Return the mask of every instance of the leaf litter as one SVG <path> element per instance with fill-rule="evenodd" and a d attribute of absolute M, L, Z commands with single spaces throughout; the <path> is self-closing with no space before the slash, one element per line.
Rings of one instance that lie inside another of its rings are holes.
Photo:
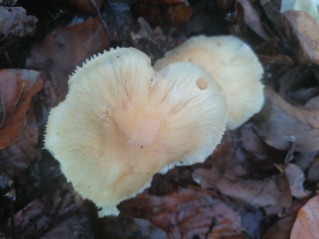
<path fill-rule="evenodd" d="M 318 233 L 318 227 L 310 229 L 299 225 L 316 225 L 316 211 L 318 183 L 318 94 L 318 57 L 317 50 L 319 31 L 312 17 L 304 11 L 293 9 L 281 12 L 280 1 L 221 0 L 217 1 L 168 1 L 164 3 L 145 1 L 114 0 L 110 1 L 69 1 L 65 4 L 54 0 L 49 13 L 37 0 L 33 6 L 21 2 L 0 3 L 2 12 L 0 20 L 2 38 L 0 50 L 0 147 L 0 237 L 23 238 L 216 238 L 297 238 L 302 234 L 311 237 L 313 233 Z M 224 139 L 217 149 L 204 163 L 185 167 L 177 167 L 164 174 L 155 174 L 150 188 L 119 205 L 120 217 L 97 218 L 98 210 L 91 202 L 82 200 L 65 180 L 59 169 L 59 165 L 43 148 L 43 136 L 46 119 L 51 107 L 63 100 L 67 91 L 67 78 L 81 62 L 92 55 L 116 46 L 132 46 L 141 49 L 155 60 L 191 36 L 200 34 L 216 35 L 225 34 L 235 34 L 250 44 L 259 56 L 265 70 L 264 77 L 266 100 L 263 110 L 239 129 L 225 134 Z"/>

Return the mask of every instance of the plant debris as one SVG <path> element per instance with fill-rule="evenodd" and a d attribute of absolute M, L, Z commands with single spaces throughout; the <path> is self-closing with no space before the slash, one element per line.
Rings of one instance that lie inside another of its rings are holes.
<path fill-rule="evenodd" d="M 318 222 L 319 144 L 319 62 L 318 53 L 319 31 L 317 23 L 318 11 L 316 6 L 297 6 L 304 1 L 284 1 L 220 0 L 215 1 L 197 0 L 172 0 L 158 1 L 136 0 L 74 0 L 62 1 L 54 0 L 44 4 L 42 0 L 22 1 L 0 1 L 0 234 L 0 238 L 92 238 L 130 239 L 134 238 L 167 239 L 201 239 L 224 238 L 256 239 L 315 238 L 318 233 Z M 181 44 L 194 35 L 235 35 L 252 47 L 263 66 L 265 73 L 263 77 L 266 101 L 262 110 L 238 129 L 226 132 L 220 146 L 202 163 L 185 167 L 176 167 L 164 174 L 154 174 L 151 185 L 138 195 L 119 204 L 120 216 L 98 218 L 99 209 L 89 201 L 81 198 L 61 173 L 59 163 L 42 147 L 46 122 L 51 108 L 64 99 L 68 88 L 68 78 L 83 61 L 93 55 L 115 47 L 134 47 L 146 53 L 154 63 L 168 51 Z"/>

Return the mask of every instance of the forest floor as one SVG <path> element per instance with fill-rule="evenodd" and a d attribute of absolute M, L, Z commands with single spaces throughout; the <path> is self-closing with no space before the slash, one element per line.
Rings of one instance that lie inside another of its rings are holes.
<path fill-rule="evenodd" d="M 319 33 L 317 9 L 291 10 L 283 11 L 280 0 L 195 0 L 191 1 L 177 0 L 89 0 L 45 1 L 9 0 L 0 2 L 0 202 L 0 238 L 54 238 L 167 239 L 215 239 L 219 238 L 264 239 L 315 238 L 319 233 L 319 198 L 317 194 L 319 178 Z M 45 127 L 50 109 L 63 100 L 67 92 L 69 75 L 86 59 L 95 54 L 117 46 L 138 48 L 149 56 L 153 62 L 163 56 L 165 52 L 180 44 L 192 36 L 202 34 L 211 36 L 220 35 L 235 35 L 250 45 L 257 55 L 265 70 L 263 78 L 266 100 L 262 110 L 238 129 L 226 132 L 221 143 L 215 151 L 204 163 L 174 168 L 167 173 L 154 175 L 151 186 L 143 192 L 119 205 L 120 216 L 98 218 L 98 210 L 92 202 L 81 199 L 61 172 L 59 164 L 43 146 Z"/>

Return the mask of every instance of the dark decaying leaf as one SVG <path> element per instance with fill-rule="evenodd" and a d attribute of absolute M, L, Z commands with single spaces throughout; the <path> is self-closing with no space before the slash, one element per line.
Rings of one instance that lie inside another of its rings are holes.
<path fill-rule="evenodd" d="M 264 142 L 260 136 L 259 136 L 254 128 L 252 123 L 248 123 L 241 127 L 240 130 L 241 141 L 243 149 L 247 152 L 246 156 L 249 160 L 253 167 L 261 171 L 266 172 L 277 171 L 276 164 L 282 161 L 286 154 L 286 152 L 278 150 L 270 146 Z"/>
<path fill-rule="evenodd" d="M 17 3 L 18 0 L 0 0 L 0 6 L 4 6 L 8 7 L 13 6 Z"/>
<path fill-rule="evenodd" d="M 255 33 L 265 40 L 269 39 L 269 35 L 265 30 L 262 24 L 261 20 L 260 15 L 254 8 L 250 0 L 238 0 L 238 3 L 242 5 L 244 16 L 244 20 L 245 24 L 251 28 Z"/>
<path fill-rule="evenodd" d="M 139 25 L 135 29 L 131 29 L 129 36 L 129 42 L 126 43 L 127 45 L 132 46 L 144 52 L 148 52 L 148 56 L 150 57 L 153 62 L 163 56 L 165 52 L 173 48 L 178 44 L 176 40 L 167 34 L 166 34 L 159 28 L 153 29 L 149 24 L 149 23 L 142 18 L 139 18 L 138 21 Z"/>
<path fill-rule="evenodd" d="M 280 219 L 274 224 L 267 229 L 264 234 L 262 238 L 263 239 L 290 239 L 290 233 L 295 217 L 294 215 L 290 215 Z"/>
<path fill-rule="evenodd" d="M 145 193 L 139 195 L 132 199 L 125 201 L 119 205 L 121 211 L 121 215 L 137 217 L 149 219 L 152 223 L 165 231 L 170 239 L 182 239 L 203 238 L 216 239 L 223 238 L 223 239 L 230 238 L 239 239 L 249 238 L 242 232 L 240 217 L 231 207 L 221 200 L 217 198 L 215 193 L 205 190 L 193 187 L 184 188 L 172 194 L 164 196 L 152 196 Z"/>
<path fill-rule="evenodd" d="M 303 171 L 298 165 L 291 163 L 285 166 L 285 174 L 287 178 L 289 185 L 290 191 L 292 195 L 293 196 L 297 198 L 304 198 L 310 195 L 310 192 L 306 190 L 305 190 L 304 186 L 305 180 L 305 176 Z"/>
<path fill-rule="evenodd" d="M 162 230 L 158 228 L 151 224 L 148 220 L 137 218 L 132 218 L 110 217 L 106 217 L 98 220 L 101 225 L 101 235 L 104 239 L 107 234 L 108 238 L 117 239 L 136 239 L 134 238 L 143 239 L 167 239 L 166 233 Z"/>
<path fill-rule="evenodd" d="M 55 102 L 52 96 L 51 106 L 55 105 L 65 97 L 68 87 L 67 88 L 68 76 L 75 70 L 75 66 L 80 64 L 87 58 L 99 52 L 101 52 L 109 45 L 109 39 L 105 29 L 102 26 L 98 18 L 93 18 L 81 23 L 59 28 L 47 35 L 42 42 L 33 47 L 30 55 L 27 60 L 27 66 L 33 69 L 44 71 L 50 80 L 50 83 L 53 88 L 56 95 Z"/>
<path fill-rule="evenodd" d="M 20 7 L 4 7 L 0 6 L 0 34 L 1 38 L 14 37 L 22 37 L 30 35 L 34 33 L 36 28 L 37 18 L 33 16 L 30 16 L 26 15 L 26 11 L 24 8 Z"/>
<path fill-rule="evenodd" d="M 5 231 L 7 237 L 15 238 L 15 236 L 21 235 L 25 238 L 37 238 L 47 231 L 48 231 L 50 227 L 54 228 L 54 226 L 58 224 L 58 222 L 62 221 L 73 214 L 78 210 L 78 206 L 75 203 L 73 195 L 66 191 L 58 190 L 47 194 L 41 198 L 36 199 L 31 202 L 24 208 L 15 214 L 13 219 L 9 221 L 4 231 Z M 79 233 L 84 228 L 81 228 L 85 225 L 78 225 L 78 227 L 73 226 L 73 231 L 69 230 L 70 235 L 74 234 L 75 232 Z M 68 227 L 68 223 L 64 226 Z"/>
<path fill-rule="evenodd" d="M 312 100 L 315 96 L 319 94 L 319 90 L 318 86 L 319 80 L 319 67 L 315 65 L 307 65 L 299 65 L 294 67 L 290 67 L 281 74 L 277 80 L 278 82 L 279 93 L 283 98 L 289 102 L 292 102 L 304 105 L 310 100 Z M 309 104 L 308 108 L 319 108 L 319 105 L 315 106 L 310 106 Z"/>
<path fill-rule="evenodd" d="M 100 9 L 104 1 L 102 0 L 66 0 L 65 2 L 71 6 L 85 13 L 87 13 L 93 15 L 97 15 L 97 13 Z"/>
<path fill-rule="evenodd" d="M 307 172 L 307 180 L 310 182 L 314 183 L 318 183 L 319 181 L 319 157 L 317 156 L 313 161 L 309 168 Z"/>
<path fill-rule="evenodd" d="M 192 9 L 186 0 L 155 0 L 157 1 L 151 0 L 138 0 L 132 7 L 133 13 L 137 16 L 142 16 L 154 26 L 162 26 L 166 25 L 171 26 L 179 26 L 187 22 L 190 18 L 192 13 Z"/>
<path fill-rule="evenodd" d="M 41 79 L 40 73 L 30 70 L 0 70 L 0 93 L 2 117 L 1 121 L 0 136 L 0 149 L 4 148 L 15 142 L 23 129 L 26 123 L 26 113 L 30 106 L 32 98 L 36 93 L 40 91 L 43 85 L 43 81 Z"/>
<path fill-rule="evenodd" d="M 299 151 L 304 152 L 315 151 L 319 149 L 319 109 L 310 109 L 301 106 L 297 107 L 290 104 L 280 97 L 275 91 L 268 87 L 265 90 L 266 101 L 262 111 L 255 117 L 255 126 L 258 133 L 265 141 L 268 144 L 277 149 Z"/>

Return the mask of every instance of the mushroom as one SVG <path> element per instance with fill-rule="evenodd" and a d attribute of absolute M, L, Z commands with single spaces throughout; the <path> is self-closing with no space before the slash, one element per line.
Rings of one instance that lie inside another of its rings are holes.
<path fill-rule="evenodd" d="M 229 112 L 228 111 L 227 129 L 235 129 L 248 120 L 251 116 L 260 111 L 264 101 L 263 86 L 261 80 L 263 73 L 263 69 L 258 59 L 250 47 L 238 38 L 231 36 L 217 36 L 213 37 L 199 36 L 191 38 L 176 48 L 166 53 L 164 57 L 155 63 L 154 68 L 158 70 L 173 62 L 188 61 L 195 63 L 203 67 L 211 74 L 212 78 L 218 82 L 223 89 L 226 96 Z"/>
<path fill-rule="evenodd" d="M 225 129 L 227 109 L 226 100 L 221 88 L 204 69 L 199 66 L 187 62 L 171 64 L 158 72 L 153 71 L 150 60 L 145 54 L 134 48 L 116 48 L 93 57 L 76 70 L 69 80 L 69 91 L 64 101 L 54 108 L 50 113 L 46 130 L 45 146 L 60 163 L 62 172 L 73 185 L 75 190 L 85 198 L 92 200 L 101 209 L 99 216 L 116 215 L 118 211 L 116 206 L 120 201 L 130 198 L 148 187 L 154 174 L 158 172 L 164 173 L 175 165 L 186 165 L 204 161 L 220 141 Z"/>

